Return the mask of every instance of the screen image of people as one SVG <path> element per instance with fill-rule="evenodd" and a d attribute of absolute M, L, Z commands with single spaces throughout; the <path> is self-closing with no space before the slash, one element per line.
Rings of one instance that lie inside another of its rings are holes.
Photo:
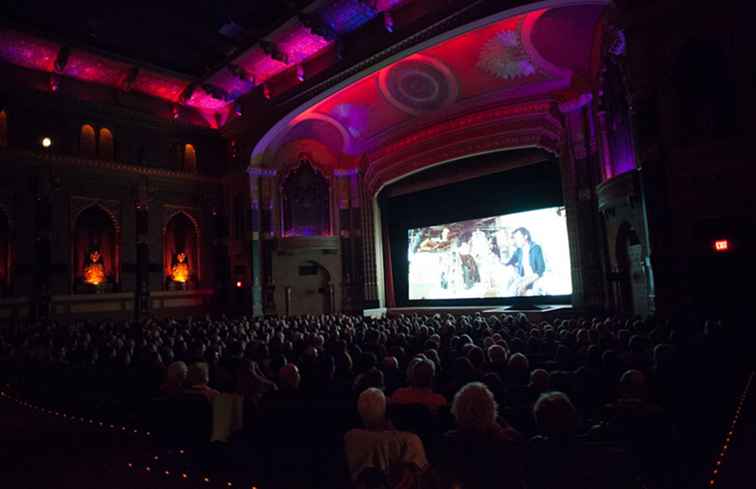
<path fill-rule="evenodd" d="M 562 206 L 408 230 L 409 300 L 420 300 L 472 298 L 495 298 L 568 295 L 572 293 L 571 269 L 565 210 Z"/>

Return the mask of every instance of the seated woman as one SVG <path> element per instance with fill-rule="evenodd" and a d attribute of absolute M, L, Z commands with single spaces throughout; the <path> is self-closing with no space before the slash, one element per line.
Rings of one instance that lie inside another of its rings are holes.
<path fill-rule="evenodd" d="M 209 377 L 208 364 L 203 362 L 199 362 L 193 364 L 189 367 L 186 382 L 187 387 L 183 390 L 185 394 L 190 394 L 201 395 L 211 402 L 221 393 L 209 386 Z"/>
<path fill-rule="evenodd" d="M 491 391 L 482 383 L 474 382 L 466 385 L 455 395 L 452 406 L 452 411 L 457 423 L 457 429 L 446 433 L 440 448 L 440 460 L 434 466 L 445 486 L 450 487 L 456 484 L 467 489 L 479 489 L 497 487 L 523 487 L 523 458 L 520 443 L 520 434 L 507 424 L 501 424 L 497 421 L 498 407 Z"/>

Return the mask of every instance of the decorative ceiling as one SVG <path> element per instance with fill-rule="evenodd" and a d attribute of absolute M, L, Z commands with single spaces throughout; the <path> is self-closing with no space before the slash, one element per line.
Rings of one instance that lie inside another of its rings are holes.
<path fill-rule="evenodd" d="M 82 3 L 41 4 L 37 1 L 10 1 L 4 7 L 7 27 L 0 26 L 0 60 L 30 69 L 52 74 L 51 91 L 56 89 L 55 77 L 62 76 L 136 92 L 200 111 L 210 128 L 223 126 L 233 111 L 233 103 L 240 97 L 286 72 L 293 72 L 301 80 L 305 78 L 304 64 L 334 48 L 339 37 L 357 30 L 381 14 L 386 16 L 389 29 L 390 12 L 414 0 L 355 0 L 267 2 L 242 2 L 234 0 L 220 4 L 210 2 L 189 6 L 173 2 L 141 8 Z M 260 39 L 249 47 L 245 37 Z M 49 38 L 29 33 L 46 32 Z"/>
<path fill-rule="evenodd" d="M 277 165 L 280 154 L 291 154 L 293 145 L 316 139 L 330 148 L 339 169 L 357 165 L 361 157 L 406 135 L 416 133 L 422 129 L 466 114 L 472 114 L 493 107 L 586 89 L 583 80 L 589 79 L 599 23 L 607 3 L 589 0 L 583 3 L 554 1 L 550 4 L 569 4 L 552 8 L 522 9 L 510 16 L 501 15 L 479 21 L 430 41 L 423 47 L 409 51 L 383 66 L 361 75 L 297 109 L 271 129 L 253 151 L 252 165 Z"/>

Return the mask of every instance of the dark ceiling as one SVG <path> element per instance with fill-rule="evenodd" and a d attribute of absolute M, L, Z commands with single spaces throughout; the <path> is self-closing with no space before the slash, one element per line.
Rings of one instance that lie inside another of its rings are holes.
<path fill-rule="evenodd" d="M 221 65 L 230 54 L 253 43 L 293 16 L 312 0 L 228 0 L 180 2 L 159 0 L 146 5 L 134 2 L 70 1 L 52 2 L 40 0 L 5 0 L 0 6 L 0 18 L 2 22 L 14 28 L 58 40 L 109 52 L 116 55 L 196 77 L 201 77 Z"/>

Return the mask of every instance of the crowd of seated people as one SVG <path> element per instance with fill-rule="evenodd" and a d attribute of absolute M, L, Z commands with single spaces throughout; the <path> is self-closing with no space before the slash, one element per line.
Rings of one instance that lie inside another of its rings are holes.
<path fill-rule="evenodd" d="M 353 485 L 364 487 L 458 487 L 468 489 L 488 487 L 667 487 L 686 474 L 684 456 L 671 456 L 682 440 L 690 386 L 698 382 L 692 366 L 707 348 L 707 336 L 722 329 L 721 323 L 709 323 L 701 330 L 693 325 L 683 328 L 662 321 L 614 318 L 564 319 L 533 323 L 523 315 L 483 315 L 457 316 L 436 314 L 373 318 L 344 315 L 286 318 L 191 318 L 178 320 L 39 322 L 4 329 L 0 341 L 0 371 L 27 393 L 77 405 L 90 398 L 120 406 L 148 405 L 151 399 L 203 399 L 210 404 L 221 393 L 236 393 L 244 398 L 244 427 L 229 444 L 255 448 L 269 480 L 323 486 L 333 471 L 343 470 Z M 131 415 L 145 411 L 128 408 Z"/>

